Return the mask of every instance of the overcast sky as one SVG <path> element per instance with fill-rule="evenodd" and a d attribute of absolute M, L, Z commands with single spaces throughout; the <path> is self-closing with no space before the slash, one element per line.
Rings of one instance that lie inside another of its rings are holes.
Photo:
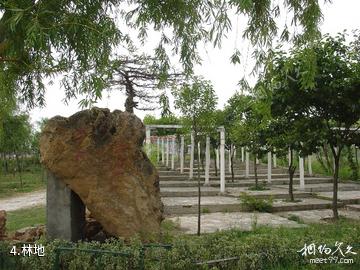
<path fill-rule="evenodd" d="M 241 40 L 243 22 L 244 18 L 237 16 L 233 16 L 232 21 L 232 30 L 227 39 L 223 40 L 222 49 L 215 49 L 210 45 L 200 47 L 201 55 L 203 60 L 202 65 L 195 67 L 195 73 L 211 81 L 218 96 L 218 107 L 222 108 L 226 102 L 239 88 L 237 85 L 240 79 L 245 75 L 248 80 L 254 82 L 254 78 L 251 78 L 247 75 L 251 70 L 253 63 L 251 56 L 252 49 L 246 41 Z M 351 30 L 356 29 L 360 29 L 360 21 L 359 17 L 360 5 L 360 0 L 333 0 L 332 4 L 323 5 L 322 10 L 324 16 L 324 20 L 321 26 L 322 33 L 329 33 L 333 35 L 346 29 Z M 53 85 L 48 86 L 46 96 L 46 107 L 33 109 L 30 113 L 33 124 L 42 118 L 50 118 L 56 115 L 69 116 L 79 110 L 78 103 L 80 99 L 73 100 L 67 105 L 63 103 L 64 91 L 60 88 L 58 82 Z M 110 93 L 104 92 L 103 99 L 94 106 L 107 107 L 111 110 L 117 109 L 124 110 L 124 105 L 125 97 L 118 92 L 114 92 Z M 239 66 L 231 64 L 229 59 L 235 47 L 239 48 L 242 54 L 242 62 Z M 135 114 L 142 119 L 148 113 L 159 117 L 159 111 L 147 112 L 135 110 Z"/>

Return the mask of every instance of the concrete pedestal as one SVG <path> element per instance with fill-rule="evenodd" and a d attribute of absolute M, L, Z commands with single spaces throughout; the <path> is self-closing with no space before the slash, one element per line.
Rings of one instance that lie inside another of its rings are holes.
<path fill-rule="evenodd" d="M 47 211 L 47 236 L 51 239 L 62 239 L 70 241 L 77 241 L 83 239 L 83 231 L 85 223 L 85 206 L 77 194 L 75 193 L 62 182 L 55 177 L 49 170 L 47 173 Z"/>

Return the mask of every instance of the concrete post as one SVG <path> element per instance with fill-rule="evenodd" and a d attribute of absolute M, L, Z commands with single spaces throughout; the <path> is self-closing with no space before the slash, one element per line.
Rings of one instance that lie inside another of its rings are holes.
<path fill-rule="evenodd" d="M 291 151 L 289 147 L 288 154 L 288 164 L 290 167 L 291 157 Z"/>
<path fill-rule="evenodd" d="M 184 136 L 181 136 L 180 154 L 180 172 L 183 173 L 184 171 Z"/>
<path fill-rule="evenodd" d="M 200 165 L 201 164 L 201 146 L 200 142 L 199 141 L 197 146 L 198 148 L 198 160 L 200 163 L 200 164 L 197 165 Z"/>
<path fill-rule="evenodd" d="M 273 165 L 275 169 L 277 166 L 277 158 L 275 152 L 273 155 Z"/>
<path fill-rule="evenodd" d="M 209 179 L 210 163 L 210 138 L 208 135 L 206 138 L 205 161 L 205 185 L 209 185 Z"/>
<path fill-rule="evenodd" d="M 157 137 L 157 160 L 158 164 L 160 160 L 160 139 L 161 138 Z"/>
<path fill-rule="evenodd" d="M 162 164 L 165 164 L 165 142 L 163 136 L 161 139 L 161 143 L 162 157 Z"/>
<path fill-rule="evenodd" d="M 175 168 L 175 137 L 173 137 L 172 140 L 171 155 L 171 169 L 174 170 Z"/>
<path fill-rule="evenodd" d="M 249 170 L 250 172 L 249 164 L 250 166 L 249 161 L 249 153 L 247 150 L 245 156 L 245 177 L 248 178 L 249 178 Z"/>
<path fill-rule="evenodd" d="M 232 151 L 232 147 L 230 144 L 230 149 L 228 151 L 228 170 L 230 174 L 231 172 L 231 159 Z"/>
<path fill-rule="evenodd" d="M 190 156 L 190 160 L 189 177 L 191 179 L 193 179 L 193 174 L 194 158 L 194 146 L 195 148 L 194 141 L 194 134 L 192 131 L 191 136 L 191 141 Z"/>
<path fill-rule="evenodd" d="M 259 164 L 260 163 L 258 158 L 256 158 L 256 164 Z"/>
<path fill-rule="evenodd" d="M 304 190 L 305 188 L 304 172 L 304 159 L 301 157 L 299 157 L 299 163 L 300 179 L 300 190 Z"/>
<path fill-rule="evenodd" d="M 244 147 L 241 147 L 241 162 L 244 162 L 245 158 L 244 153 Z"/>
<path fill-rule="evenodd" d="M 271 183 L 272 165 L 272 156 L 271 152 L 268 152 L 267 169 L 267 182 L 270 183 Z"/>
<path fill-rule="evenodd" d="M 169 147 L 170 141 L 169 143 L 169 139 L 167 136 L 166 141 L 166 166 L 169 167 L 169 149 L 170 151 Z"/>
<path fill-rule="evenodd" d="M 50 171 L 47 171 L 47 194 L 46 198 L 47 226 L 47 237 L 51 239 L 61 239 L 69 241 L 77 241 L 83 239 L 83 231 L 85 223 L 85 206 L 77 194 L 67 187 L 65 183 L 56 178 Z"/>
<path fill-rule="evenodd" d="M 215 152 L 216 152 L 216 165 L 218 169 L 220 168 L 219 153 L 219 148 L 217 148 Z"/>
<path fill-rule="evenodd" d="M 223 193 L 225 192 L 225 129 L 222 127 L 220 130 L 220 192 Z"/>
<path fill-rule="evenodd" d="M 310 176 L 314 175 L 313 174 L 312 169 L 312 155 L 309 155 L 308 158 L 308 171 Z"/>
<path fill-rule="evenodd" d="M 147 154 L 149 155 L 151 154 L 151 150 L 150 146 L 151 142 L 151 129 L 147 127 L 146 128 L 146 144 Z"/>

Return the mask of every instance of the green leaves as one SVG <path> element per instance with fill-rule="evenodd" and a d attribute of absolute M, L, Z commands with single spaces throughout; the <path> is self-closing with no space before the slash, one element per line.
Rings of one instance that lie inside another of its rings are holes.
<path fill-rule="evenodd" d="M 196 132 L 211 132 L 214 127 L 214 113 L 216 106 L 217 101 L 217 97 L 213 88 L 210 82 L 198 77 L 194 77 L 192 83 L 183 85 L 181 88 L 173 90 L 173 94 L 175 99 L 175 108 L 179 109 L 184 117 L 185 123 L 188 129 L 192 129 Z"/>

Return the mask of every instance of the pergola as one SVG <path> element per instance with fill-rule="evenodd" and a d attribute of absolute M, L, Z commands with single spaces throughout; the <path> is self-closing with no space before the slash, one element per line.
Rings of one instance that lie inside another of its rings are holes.
<path fill-rule="evenodd" d="M 162 163 L 169 167 L 170 160 L 169 156 L 171 153 L 171 169 L 175 171 L 175 136 L 165 136 L 161 138 L 157 137 L 157 160 L 160 161 L 160 154 Z M 220 142 L 219 149 L 216 150 L 216 163 L 219 168 L 220 174 L 220 193 L 225 193 L 225 128 L 221 125 L 217 130 L 220 134 Z M 183 127 L 182 125 L 145 125 L 146 129 L 146 136 L 145 143 L 149 146 L 147 151 L 151 151 L 150 145 L 151 143 L 151 130 L 156 129 L 179 129 Z M 210 137 L 206 136 L 205 157 L 205 185 L 210 185 Z M 195 147 L 194 142 L 194 134 L 192 131 L 190 135 L 191 140 L 190 149 L 190 157 L 189 178 L 193 180 L 194 172 L 194 151 Z M 271 185 L 272 171 L 272 161 L 275 168 L 276 166 L 276 155 L 269 152 L 267 159 L 267 182 Z M 250 166 L 249 157 L 249 153 L 243 146 L 241 149 L 241 161 L 245 163 L 245 178 L 249 178 L 250 174 L 249 170 Z M 304 158 L 300 156 L 299 161 L 300 183 L 299 187 L 302 191 L 305 189 L 304 168 Z M 180 172 L 184 174 L 184 135 L 181 135 L 180 144 Z M 309 170 L 309 174 L 312 175 L 311 156 L 308 157 Z M 229 158 L 229 171 L 230 169 L 230 156 Z"/>
<path fill-rule="evenodd" d="M 220 172 L 220 192 L 223 193 L 225 192 L 225 130 L 223 126 L 222 126 L 217 129 L 220 134 L 220 148 L 219 152 L 220 158 L 219 166 Z M 162 153 L 162 162 L 164 162 L 166 153 L 166 166 L 169 166 L 170 141 L 168 136 L 166 139 L 166 144 L 163 138 L 157 137 L 157 144 L 158 162 L 160 159 L 160 148 Z M 146 125 L 146 137 L 145 141 L 147 145 L 151 145 L 151 130 L 160 128 L 165 129 L 178 129 L 184 127 L 181 125 Z M 210 138 L 208 135 L 206 138 L 205 163 L 205 185 L 209 185 L 210 173 Z M 189 178 L 193 180 L 194 154 L 194 135 L 191 131 L 190 158 Z M 181 135 L 180 148 L 180 172 L 183 173 L 184 171 L 184 135 Z M 175 144 L 175 138 L 173 135 L 171 146 L 171 169 L 174 170 L 175 168 L 174 160 Z M 165 150 L 165 144 L 166 146 L 166 152 Z"/>

